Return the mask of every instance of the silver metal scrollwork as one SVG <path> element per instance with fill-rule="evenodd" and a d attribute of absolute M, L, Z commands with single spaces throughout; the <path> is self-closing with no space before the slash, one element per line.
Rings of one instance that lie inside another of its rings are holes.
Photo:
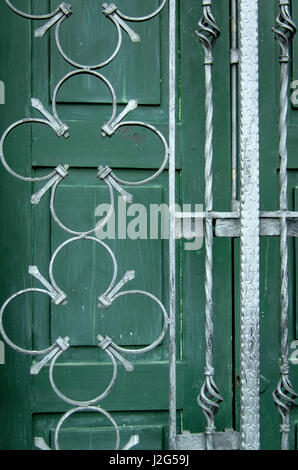
<path fill-rule="evenodd" d="M 34 20 L 48 20 L 44 25 L 34 31 L 35 37 L 43 37 L 48 30 L 61 19 L 66 19 L 72 14 L 71 5 L 63 2 L 52 12 L 48 14 L 40 15 L 34 15 L 23 12 L 15 7 L 9 0 L 5 0 L 6 3 L 13 12 L 24 18 Z"/>

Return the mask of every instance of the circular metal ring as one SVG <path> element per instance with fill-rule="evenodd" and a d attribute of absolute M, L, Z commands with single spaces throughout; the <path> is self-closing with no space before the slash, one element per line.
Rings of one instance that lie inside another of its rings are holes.
<path fill-rule="evenodd" d="M 165 138 L 161 132 L 153 126 L 147 123 L 139 121 L 124 121 L 115 126 L 115 132 L 119 128 L 125 126 L 139 126 L 147 128 L 154 132 L 159 138 L 163 144 L 164 148 L 164 159 L 159 169 L 151 176 L 143 180 L 136 182 L 128 181 L 118 178 L 113 171 L 111 174 L 118 183 L 125 185 L 137 186 L 146 184 L 154 179 L 162 173 L 167 164 L 169 155 L 169 150 L 167 142 Z"/>
<path fill-rule="evenodd" d="M 126 291 L 120 292 L 114 296 L 114 302 L 118 298 L 127 295 L 138 294 L 147 296 L 154 300 L 158 304 L 162 311 L 163 317 L 163 327 L 161 333 L 155 341 L 150 345 L 143 348 L 137 349 L 128 349 L 123 347 L 117 346 L 119 345 L 113 343 L 113 347 L 120 352 L 132 354 L 139 354 L 151 351 L 153 349 L 160 344 L 163 340 L 167 330 L 168 326 L 169 319 L 165 308 L 158 298 L 157 298 L 152 294 L 148 292 L 139 290 L 132 290 L 130 291 Z"/>
<path fill-rule="evenodd" d="M 114 51 L 110 57 L 104 61 L 98 64 L 94 65 L 83 65 L 76 62 L 69 58 L 62 48 L 59 37 L 60 27 L 63 22 L 67 17 L 62 17 L 58 22 L 55 29 L 55 39 L 58 50 L 63 59 L 75 68 L 87 70 L 93 70 L 101 68 L 108 64 L 115 58 L 119 51 L 122 43 L 122 34 L 121 29 L 118 23 L 110 16 L 109 18 L 113 23 L 116 28 L 118 36 L 118 39 L 116 47 Z"/>
<path fill-rule="evenodd" d="M 113 276 L 111 281 L 108 287 L 103 295 L 106 295 L 110 290 L 114 284 L 116 279 L 117 275 L 118 268 L 116 258 L 112 250 L 101 240 L 97 238 L 89 236 L 81 236 L 79 237 L 74 237 L 65 241 L 56 249 L 51 258 L 49 268 L 49 275 L 52 286 L 60 293 L 61 290 L 57 285 L 53 275 L 53 266 L 56 258 L 59 252 L 66 246 L 76 241 L 83 240 L 88 240 L 93 241 L 104 247 L 109 254 L 112 260 L 114 269 Z"/>
<path fill-rule="evenodd" d="M 18 15 L 28 19 L 39 20 L 48 19 L 57 14 L 60 10 L 60 8 L 59 7 L 51 13 L 43 15 L 34 15 L 23 12 L 16 8 L 10 1 L 11 0 L 5 0 L 6 3 L 11 10 Z"/>
<path fill-rule="evenodd" d="M 51 295 L 47 290 L 35 288 L 27 288 L 29 289 L 22 290 L 14 294 L 5 301 L 1 308 L 0 315 L 0 331 L 2 336 L 4 340 L 11 348 L 20 353 L 27 355 L 42 355 L 47 354 L 57 346 L 55 344 L 45 349 L 41 350 L 30 350 L 22 348 L 18 346 L 9 339 L 4 329 L 3 324 L 3 315 L 5 310 L 9 303 L 17 297 L 24 294 L 31 292 L 35 292 L 47 294 L 49 296 Z"/>
<path fill-rule="evenodd" d="M 92 406 L 88 407 L 82 407 L 74 408 L 66 412 L 60 419 L 57 425 L 55 432 L 54 441 L 55 439 L 55 446 L 56 450 L 60 450 L 59 443 L 59 435 L 60 429 L 63 424 L 68 417 L 78 412 L 85 411 L 89 412 L 90 411 L 94 411 L 99 413 L 105 416 L 111 423 L 115 431 L 116 435 L 116 443 L 115 450 L 119 450 L 120 440 L 120 434 L 119 429 L 117 424 L 110 414 L 106 411 L 103 409 L 96 406 Z"/>
<path fill-rule="evenodd" d="M 117 9 L 117 14 L 123 19 L 129 21 L 140 22 L 152 19 L 153 18 L 159 14 L 164 7 L 165 5 L 167 0 L 162 0 L 160 6 L 152 13 L 148 15 L 140 17 L 134 17 L 128 16 L 124 14 Z"/>
<path fill-rule="evenodd" d="M 95 228 L 86 232 L 78 232 L 71 229 L 67 227 L 62 223 L 58 217 L 54 205 L 56 192 L 58 185 L 62 182 L 59 179 L 52 188 L 50 202 L 50 210 L 53 218 L 59 227 L 66 232 L 72 235 L 79 236 L 85 236 L 90 235 L 104 227 L 112 215 L 114 210 L 114 195 L 113 188 L 109 181 L 105 181 L 108 187 L 110 196 L 110 208 L 106 216 L 97 224 Z"/>
<path fill-rule="evenodd" d="M 87 74 L 92 75 L 96 77 L 105 83 L 109 90 L 111 94 L 112 100 L 112 113 L 111 117 L 108 122 L 108 124 L 113 121 L 116 115 L 117 111 L 117 100 L 115 92 L 113 87 L 107 78 L 98 72 L 91 70 L 83 69 L 85 70 L 76 70 L 68 73 L 59 81 L 54 90 L 52 100 L 52 108 L 54 116 L 59 123 L 63 124 L 59 118 L 57 112 L 57 107 L 56 103 L 57 95 L 61 87 L 66 81 L 74 76 L 82 74 Z"/>
<path fill-rule="evenodd" d="M 51 128 L 51 126 L 48 121 L 42 119 L 32 118 L 26 118 L 28 119 L 23 119 L 16 122 L 11 125 L 6 129 L 1 138 L 0 143 L 0 158 L 3 165 L 8 172 L 13 176 L 21 180 L 29 182 L 34 182 L 47 180 L 57 173 L 54 171 L 47 175 L 42 177 L 27 177 L 20 175 L 10 168 L 5 159 L 4 154 L 4 143 L 6 138 L 12 131 L 12 130 L 21 125 L 27 123 L 40 123 L 46 125 Z"/>
<path fill-rule="evenodd" d="M 110 392 L 114 385 L 117 377 L 117 364 L 115 359 L 112 353 L 107 349 L 105 351 L 111 359 L 113 366 L 113 372 L 112 377 L 109 384 L 105 390 L 105 391 L 95 398 L 87 401 L 77 401 L 69 398 L 60 391 L 56 385 L 53 376 L 53 370 L 56 362 L 59 357 L 63 354 L 63 350 L 58 353 L 52 360 L 50 364 L 49 373 L 49 378 L 52 388 L 59 398 L 68 403 L 72 405 L 79 406 L 88 406 L 93 405 L 104 399 Z"/>

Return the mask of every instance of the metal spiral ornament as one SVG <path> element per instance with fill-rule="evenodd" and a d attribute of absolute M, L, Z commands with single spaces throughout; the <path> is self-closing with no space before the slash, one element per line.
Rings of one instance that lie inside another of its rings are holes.
<path fill-rule="evenodd" d="M 212 2 L 209 0 L 203 0 L 203 15 L 198 24 L 199 28 L 196 32 L 205 53 L 205 113 L 206 117 L 205 130 L 206 134 L 205 139 L 205 208 L 206 212 L 205 229 L 205 249 L 206 253 L 205 258 L 205 322 L 206 356 L 205 380 L 198 398 L 198 404 L 202 409 L 207 421 L 207 425 L 205 429 L 206 439 L 206 447 L 209 451 L 213 449 L 213 441 L 212 437 L 215 432 L 214 420 L 220 404 L 223 400 L 214 381 L 213 352 L 213 304 L 212 300 L 213 282 L 213 222 L 212 218 L 213 202 L 213 171 L 212 167 L 213 159 L 213 93 L 212 76 L 213 50 L 216 40 L 220 36 L 220 31 L 216 24 L 211 11 Z"/>
<path fill-rule="evenodd" d="M 280 427 L 282 438 L 281 446 L 282 450 L 289 450 L 290 411 L 295 405 L 295 401 L 298 395 L 293 389 L 289 377 L 289 369 L 288 356 L 289 342 L 288 337 L 289 333 L 288 320 L 288 260 L 287 229 L 287 221 L 285 212 L 288 210 L 287 195 L 288 180 L 287 179 L 287 162 L 288 158 L 287 147 L 287 124 L 288 102 L 289 71 L 290 49 L 291 43 L 296 31 L 296 26 L 290 15 L 289 4 L 289 0 L 279 0 L 280 12 L 276 20 L 276 24 L 273 30 L 276 39 L 280 46 L 280 107 L 279 130 L 280 181 L 280 208 L 281 216 L 280 220 L 281 228 L 280 246 L 281 268 L 281 377 L 273 395 L 274 402 L 277 407 L 282 419 L 282 423 Z"/>

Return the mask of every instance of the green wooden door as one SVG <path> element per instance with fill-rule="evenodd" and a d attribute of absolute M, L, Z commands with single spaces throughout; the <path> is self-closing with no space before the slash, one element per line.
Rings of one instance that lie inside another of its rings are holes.
<path fill-rule="evenodd" d="M 111 259 L 105 250 L 90 241 L 78 241 L 58 254 L 54 268 L 55 281 L 68 295 L 68 304 L 56 306 L 41 294 L 28 295 L 15 300 L 5 314 L 5 327 L 10 337 L 25 348 L 44 349 L 60 337 L 70 336 L 71 348 L 65 352 L 55 368 L 55 381 L 61 392 L 75 400 L 88 400 L 105 390 L 112 373 L 111 364 L 97 346 L 97 334 L 107 334 L 120 346 L 135 348 L 151 344 L 163 327 L 160 313 L 148 300 L 131 296 L 119 300 L 107 310 L 98 310 L 98 296 L 102 294 L 112 276 Z M 77 231 L 89 230 L 98 222 L 97 205 L 110 202 L 107 186 L 96 177 L 98 165 L 109 165 L 120 178 L 138 180 L 149 177 L 162 163 L 162 148 L 156 136 L 142 128 L 124 127 L 113 138 L 103 140 L 100 136 L 101 127 L 111 115 L 111 98 L 104 84 L 93 76 L 74 77 L 62 86 L 57 98 L 58 115 L 70 128 L 70 139 L 58 139 L 50 128 L 38 124 L 20 126 L 7 140 L 6 153 L 8 162 L 20 173 L 35 176 L 46 175 L 59 164 L 70 164 L 69 176 L 58 186 L 55 204 L 61 222 Z M 1 168 L 1 302 L 18 290 L 40 285 L 28 273 L 28 265 L 36 265 L 46 278 L 51 256 L 59 244 L 70 237 L 57 226 L 50 213 L 48 191 L 37 206 L 30 205 L 30 197 L 43 185 L 17 181 Z M 0 7 L 1 64 L 0 79 L 6 84 L 6 104 L 1 106 L 1 133 L 15 120 L 38 115 L 30 106 L 30 97 L 37 97 L 48 110 L 55 85 L 71 68 L 58 55 L 52 31 L 43 38 L 33 38 L 36 24 L 14 15 L 2 1 Z M 204 85 L 203 52 L 194 32 L 201 14 L 200 1 L 178 1 L 179 76 L 177 128 L 177 203 L 194 205 L 204 201 Z M 120 105 L 125 105 L 129 99 L 137 99 L 140 105 L 131 115 L 132 119 L 148 122 L 168 135 L 168 21 L 166 7 L 160 15 L 148 22 L 131 25 L 142 37 L 141 43 L 132 43 L 127 35 L 123 34 L 123 45 L 116 59 L 100 71 L 114 86 Z M 198 250 L 185 250 L 183 241 L 177 244 L 178 255 L 177 344 L 177 389 L 178 431 L 204 432 L 205 419 L 196 401 L 204 379 L 204 247 Z M 140 434 L 140 445 L 135 449 L 162 449 L 168 447 L 168 338 L 167 334 L 163 343 L 150 353 L 128 357 L 135 365 L 134 372 L 126 372 L 119 363 L 119 376 L 111 394 L 99 404 L 119 423 L 122 447 L 132 434 Z M 47 366 L 35 377 L 28 374 L 33 359 L 17 353 L 5 346 L 5 365 L 0 365 L 1 417 L 0 447 L 4 449 L 34 449 L 33 437 L 41 437 L 54 448 L 54 431 L 60 416 L 71 407 L 57 397 L 50 387 Z M 216 419 L 218 432 L 231 427 L 239 431 L 238 377 L 239 373 L 239 241 L 217 237 L 214 242 L 214 305 L 216 382 L 224 399 Z M 261 366 L 262 448 L 279 448 L 279 416 L 271 398 L 279 376 L 279 239 L 263 238 L 262 243 L 261 276 Z M 268 0 L 260 2 L 261 164 L 262 210 L 275 210 L 278 206 L 278 53 L 271 30 L 277 13 L 277 3 L 271 0 L 271 9 L 267 9 Z M 214 1 L 214 14 L 222 32 L 214 53 L 214 210 L 229 211 L 231 195 L 230 134 L 230 11 L 229 0 Z M 136 270 L 136 276 L 127 289 L 140 289 L 154 293 L 168 309 L 168 241 L 163 239 L 129 239 L 118 233 L 116 239 L 106 241 L 117 257 L 120 279 L 127 270 Z M 74 14 L 61 27 L 61 42 L 69 56 L 82 63 L 99 63 L 111 54 L 116 44 L 115 29 L 101 13 L 97 2 L 72 0 Z M 61 448 L 111 449 L 114 445 L 114 435 L 108 422 L 94 413 L 74 415 L 64 426 L 61 432 Z M 166 169 L 156 180 L 142 187 L 128 187 L 136 203 L 146 205 L 168 203 L 168 175 Z M 290 151 L 289 181 L 289 208 L 297 207 L 297 169 L 295 149 L 297 110 L 294 105 L 289 114 Z M 290 240 L 291 343 L 297 338 L 295 241 Z M 25 11 L 42 13 L 54 10 L 59 1 L 15 0 L 15 5 Z M 142 15 L 148 7 L 135 0 L 119 0 L 122 11 Z M 298 417 L 295 410 L 292 415 L 291 447 L 295 448 L 295 427 Z M 136 206 L 127 214 L 127 223 L 133 223 L 138 212 Z M 297 389 L 297 365 L 292 365 L 292 379 Z M 298 71 L 295 67 L 296 37 L 294 46 L 293 77 L 298 79 Z M 159 1 L 150 0 L 150 10 L 156 8 Z M 294 5 L 293 17 L 298 21 L 298 8 Z"/>

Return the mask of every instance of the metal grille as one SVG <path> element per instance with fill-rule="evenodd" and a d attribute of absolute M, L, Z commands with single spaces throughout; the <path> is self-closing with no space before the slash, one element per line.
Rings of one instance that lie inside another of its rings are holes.
<path fill-rule="evenodd" d="M 92 235 L 109 221 L 114 209 L 114 190 L 126 201 L 132 202 L 132 196 L 123 188 L 128 185 L 133 186 L 144 185 L 158 177 L 168 163 L 169 147 L 166 139 L 160 131 L 149 123 L 123 119 L 138 106 L 136 99 L 131 99 L 123 110 L 117 116 L 117 98 L 113 87 L 107 78 L 97 71 L 112 61 L 117 55 L 121 47 L 123 30 L 133 42 L 139 42 L 141 38 L 126 22 L 149 21 L 163 10 L 167 0 L 162 0 L 156 10 L 143 17 L 130 17 L 121 12 L 115 4 L 103 3 L 103 14 L 116 28 L 118 39 L 116 48 L 112 55 L 103 62 L 95 65 L 84 65 L 77 63 L 66 55 L 61 44 L 59 34 L 61 25 L 72 13 L 71 5 L 63 3 L 54 11 L 46 15 L 32 15 L 19 10 L 8 0 L 4 0 L 14 13 L 31 20 L 47 20 L 44 25 L 36 29 L 34 34 L 36 38 L 42 37 L 55 25 L 55 39 L 58 50 L 63 59 L 76 69 L 63 77 L 54 89 L 52 100 L 52 115 L 37 98 L 31 98 L 31 105 L 43 115 L 45 119 L 30 118 L 19 120 L 8 127 L 2 136 L 0 143 L 0 158 L 5 169 L 14 177 L 26 182 L 46 181 L 43 187 L 31 197 L 31 203 L 37 205 L 46 192 L 51 190 L 50 203 L 50 211 L 54 220 L 61 229 L 73 236 L 57 247 L 51 258 L 49 266 L 49 281 L 43 277 L 36 266 L 29 266 L 29 273 L 41 283 L 44 288 L 29 288 L 16 292 L 4 302 L 0 312 L 0 330 L 3 338 L 9 346 L 19 353 L 34 356 L 45 356 L 38 362 L 34 362 L 30 370 L 30 375 L 37 375 L 45 365 L 49 363 L 49 381 L 53 390 L 62 401 L 75 406 L 60 418 L 55 431 L 55 449 L 60 450 L 59 433 L 64 422 L 72 415 L 79 412 L 95 412 L 105 416 L 114 429 L 116 437 L 115 450 L 120 448 L 120 433 L 119 428 L 113 417 L 98 404 L 110 393 L 117 379 L 118 360 L 128 373 L 133 371 L 134 365 L 122 355 L 142 354 L 150 351 L 162 343 L 168 328 L 169 319 L 166 309 L 159 299 L 149 292 L 138 290 L 122 290 L 123 286 L 135 277 L 135 272 L 131 270 L 126 272 L 117 284 L 118 270 L 116 257 L 108 245 Z M 157 304 L 161 312 L 163 324 L 160 334 L 150 345 L 136 349 L 129 349 L 115 344 L 112 339 L 99 333 L 97 337 L 98 347 L 106 353 L 112 364 L 112 375 L 108 387 L 96 397 L 87 401 L 74 400 L 64 395 L 56 385 L 54 377 L 55 365 L 58 360 L 71 346 L 71 337 L 58 337 L 54 343 L 44 350 L 28 350 L 17 345 L 8 337 L 3 324 L 3 316 L 7 307 L 16 298 L 27 294 L 41 293 L 49 296 L 55 305 L 66 304 L 67 295 L 57 284 L 54 278 L 53 269 L 57 255 L 67 246 L 78 241 L 94 242 L 109 253 L 113 267 L 113 275 L 111 280 L 107 280 L 108 287 L 98 298 L 100 308 L 107 309 L 122 296 L 135 295 L 147 297 Z M 107 214 L 97 226 L 86 232 L 76 231 L 66 226 L 59 218 L 55 209 L 55 195 L 60 183 L 67 177 L 72 168 L 67 164 L 59 165 L 48 175 L 41 177 L 30 177 L 19 174 L 8 165 L 4 155 L 4 146 L 7 136 L 19 126 L 27 123 L 32 124 L 38 123 L 51 127 L 58 137 L 69 137 L 71 130 L 58 116 L 56 106 L 57 94 L 64 83 L 79 74 L 90 74 L 102 81 L 110 91 L 112 112 L 106 123 L 102 128 L 102 138 L 112 137 L 121 126 L 142 126 L 155 133 L 162 143 L 164 152 L 160 168 L 148 178 L 137 182 L 133 182 L 120 179 L 109 166 L 99 166 L 96 176 L 107 185 L 110 196 L 110 209 Z M 135 434 L 122 449 L 127 450 L 138 444 L 140 438 Z M 35 437 L 35 446 L 48 451 L 49 447 L 41 437 Z"/>

